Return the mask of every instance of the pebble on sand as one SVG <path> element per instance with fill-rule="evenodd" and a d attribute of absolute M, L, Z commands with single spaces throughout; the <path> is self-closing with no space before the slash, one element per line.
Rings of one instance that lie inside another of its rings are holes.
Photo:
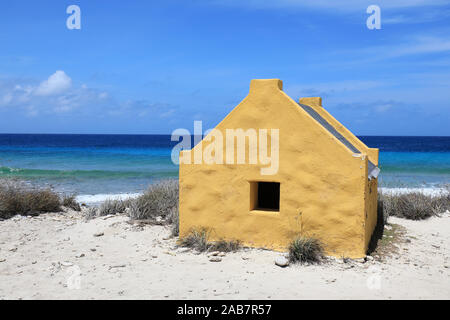
<path fill-rule="evenodd" d="M 209 261 L 212 262 L 221 262 L 222 260 L 220 257 L 214 256 L 210 258 Z"/>
<path fill-rule="evenodd" d="M 286 257 L 282 256 L 280 256 L 276 258 L 274 262 L 275 262 L 275 266 L 276 265 L 283 268 L 288 266 L 289 265 L 289 261 Z"/>

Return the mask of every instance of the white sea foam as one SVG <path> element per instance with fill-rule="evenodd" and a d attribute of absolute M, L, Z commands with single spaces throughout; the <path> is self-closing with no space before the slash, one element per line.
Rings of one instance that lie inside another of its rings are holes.
<path fill-rule="evenodd" d="M 432 196 L 437 196 L 445 194 L 449 193 L 448 192 L 448 190 L 444 188 L 389 188 L 384 187 L 379 189 L 383 194 L 394 195 L 413 193 L 418 192 L 416 193 L 421 193 L 425 195 Z"/>
<path fill-rule="evenodd" d="M 90 204 L 98 204 L 103 202 L 107 200 L 123 200 L 136 198 L 143 193 L 123 193 L 121 194 L 107 194 L 85 195 L 80 195 L 76 197 L 77 202 L 81 203 Z M 378 190 L 384 194 L 389 194 L 394 195 L 411 193 L 416 192 L 422 193 L 426 195 L 436 196 L 448 193 L 449 191 L 444 188 L 389 188 L 383 187 Z"/>
<path fill-rule="evenodd" d="M 90 204 L 97 204 L 103 202 L 107 200 L 123 200 L 135 198 L 141 195 L 143 193 L 124 193 L 122 194 L 107 194 L 85 195 L 80 195 L 76 197 L 77 202 L 81 203 Z"/>

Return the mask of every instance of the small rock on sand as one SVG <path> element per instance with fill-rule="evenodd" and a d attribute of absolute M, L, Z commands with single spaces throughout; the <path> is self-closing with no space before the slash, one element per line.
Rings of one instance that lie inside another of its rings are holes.
<path fill-rule="evenodd" d="M 210 258 L 209 261 L 212 262 L 221 262 L 222 260 L 220 257 L 214 256 Z"/>
<path fill-rule="evenodd" d="M 104 236 L 104 232 L 97 232 L 99 233 L 96 233 L 92 236 L 96 237 L 99 237 Z"/>
<path fill-rule="evenodd" d="M 286 257 L 282 256 L 280 256 L 275 259 L 275 265 L 280 266 L 278 267 L 283 267 L 283 268 L 288 266 L 289 265 L 289 261 Z"/>
<path fill-rule="evenodd" d="M 124 264 L 121 264 L 117 265 L 113 265 L 109 266 L 109 269 L 121 268 L 125 268 L 127 266 Z"/>

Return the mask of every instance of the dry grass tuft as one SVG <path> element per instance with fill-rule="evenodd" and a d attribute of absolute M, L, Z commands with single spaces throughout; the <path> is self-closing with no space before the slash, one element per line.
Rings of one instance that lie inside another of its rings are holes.
<path fill-rule="evenodd" d="M 178 194 L 178 181 L 174 180 L 165 180 L 149 187 L 145 193 L 135 199 L 122 200 L 107 200 L 101 204 L 99 208 L 90 208 L 86 214 L 86 219 L 91 219 L 100 216 L 112 215 L 125 213 L 133 220 L 137 222 L 143 222 L 151 224 L 167 225 L 171 225 L 172 229 L 172 236 L 178 236 L 179 232 Z"/>
<path fill-rule="evenodd" d="M 167 222 L 172 226 L 171 234 L 174 238 L 175 237 L 179 236 L 179 212 L 178 207 L 173 207 L 167 219 Z"/>
<path fill-rule="evenodd" d="M 168 181 L 163 181 L 149 187 L 145 193 L 137 198 L 132 200 L 130 206 L 130 213 L 129 211 L 130 218 L 137 220 L 155 220 L 159 219 L 166 220 L 172 216 L 173 216 L 173 210 L 178 210 L 178 193 L 179 191 L 178 182 L 174 180 L 166 180 Z"/>
<path fill-rule="evenodd" d="M 209 236 L 209 230 L 205 228 L 195 228 L 190 231 L 188 235 L 180 239 L 179 244 L 183 247 L 194 249 L 200 252 L 204 252 L 208 250 L 209 248 L 208 240 Z"/>
<path fill-rule="evenodd" d="M 209 244 L 209 251 L 231 252 L 235 252 L 239 250 L 242 246 L 241 242 L 237 240 L 229 240 L 231 241 L 223 240 L 219 240 L 221 241 L 211 242 Z"/>
<path fill-rule="evenodd" d="M 28 186 L 22 182 L 13 180 L 2 180 L 0 186 L 0 219 L 6 219 L 16 215 L 37 215 L 41 213 L 61 211 L 61 203 L 58 194 L 49 189 L 39 189 Z"/>
<path fill-rule="evenodd" d="M 116 200 L 112 200 L 108 199 L 101 204 L 97 212 L 98 216 L 114 215 L 117 214 L 125 213 L 127 208 L 127 203 L 126 201 Z"/>
<path fill-rule="evenodd" d="M 293 240 L 289 246 L 289 261 L 292 263 L 321 263 L 324 256 L 324 251 L 321 242 L 317 239 L 303 236 L 299 236 Z"/>
<path fill-rule="evenodd" d="M 183 247 L 191 248 L 200 252 L 212 251 L 229 252 L 233 252 L 237 251 L 242 247 L 240 241 L 234 240 L 229 240 L 209 241 L 210 230 L 206 228 L 193 228 L 187 235 L 179 240 L 179 245 Z"/>
<path fill-rule="evenodd" d="M 69 208 L 75 211 L 79 212 L 81 211 L 81 207 L 79 203 L 77 202 L 76 201 L 76 196 L 74 195 L 64 195 L 61 201 L 61 205 L 67 208 Z"/>
<path fill-rule="evenodd" d="M 85 214 L 85 219 L 88 220 L 98 217 L 98 208 L 94 207 L 88 207 L 88 208 Z"/>
<path fill-rule="evenodd" d="M 434 216 L 436 216 L 450 209 L 450 193 L 444 193 L 434 196 L 425 195 L 418 192 L 413 192 L 411 193 L 395 195 L 379 194 L 379 202 L 383 207 L 384 214 L 388 216 L 394 216 L 407 219 L 416 220 L 422 220 Z"/>
<path fill-rule="evenodd" d="M 117 200 L 106 199 L 99 207 L 91 207 L 86 211 L 85 218 L 88 220 L 98 217 L 110 215 L 114 215 L 118 214 L 125 213 L 129 205 L 129 200 L 125 201 Z"/>

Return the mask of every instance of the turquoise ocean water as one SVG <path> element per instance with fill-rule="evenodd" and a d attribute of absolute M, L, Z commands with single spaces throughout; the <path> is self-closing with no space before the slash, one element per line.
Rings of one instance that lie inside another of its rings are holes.
<path fill-rule="evenodd" d="M 161 179 L 178 177 L 178 167 L 171 162 L 171 151 L 176 142 L 172 142 L 169 135 L 22 135 L 0 134 L 0 178 L 19 178 L 34 184 L 51 186 L 58 191 L 86 195 L 136 193 L 143 191 L 149 184 Z M 368 146 L 380 148 L 381 185 L 385 187 L 400 187 L 437 188 L 450 183 L 450 137 L 374 137 L 360 137 Z"/>

